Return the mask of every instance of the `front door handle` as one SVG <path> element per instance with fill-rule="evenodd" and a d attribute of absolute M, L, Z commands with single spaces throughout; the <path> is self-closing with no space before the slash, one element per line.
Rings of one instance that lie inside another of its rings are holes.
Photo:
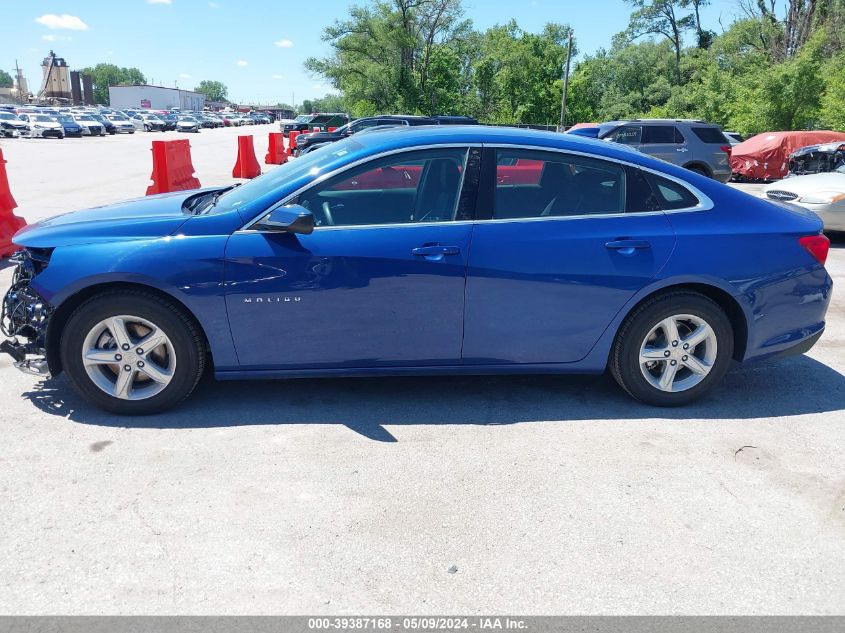
<path fill-rule="evenodd" d="M 455 246 L 427 245 L 412 249 L 412 255 L 418 257 L 422 257 L 429 261 L 441 261 L 448 255 L 460 255 L 460 248 Z"/>
<path fill-rule="evenodd" d="M 617 251 L 621 254 L 628 255 L 634 254 L 637 250 L 650 248 L 651 246 L 650 242 L 644 240 L 622 239 L 621 239 L 605 243 L 606 248 Z"/>

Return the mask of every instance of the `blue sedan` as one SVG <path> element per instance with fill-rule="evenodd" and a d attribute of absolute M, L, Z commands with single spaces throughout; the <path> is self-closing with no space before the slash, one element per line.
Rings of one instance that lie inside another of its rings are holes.
<path fill-rule="evenodd" d="M 649 405 L 681 406 L 714 390 L 733 362 L 806 352 L 823 334 L 833 284 L 824 267 L 829 244 L 818 217 L 797 207 L 757 199 L 690 172 L 613 144 L 575 136 L 501 128 L 451 126 L 365 132 L 316 151 L 239 186 L 165 194 L 56 217 L 22 229 L 13 240 L 21 246 L 13 284 L 4 301 L 4 328 L 10 338 L 0 346 L 24 370 L 46 376 L 66 371 L 76 389 L 93 404 L 120 414 L 147 414 L 173 407 L 190 394 L 209 364 L 217 379 L 404 374 L 611 373 L 628 394 Z"/>

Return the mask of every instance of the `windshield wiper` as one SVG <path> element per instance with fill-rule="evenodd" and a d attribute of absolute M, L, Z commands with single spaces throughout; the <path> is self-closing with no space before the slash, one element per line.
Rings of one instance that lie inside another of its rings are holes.
<path fill-rule="evenodd" d="M 197 211 L 197 215 L 207 213 L 211 211 L 216 205 L 219 199 L 223 194 L 228 192 L 236 188 L 243 183 L 236 183 L 214 193 L 211 198 L 209 203 L 204 207 L 200 210 Z"/>

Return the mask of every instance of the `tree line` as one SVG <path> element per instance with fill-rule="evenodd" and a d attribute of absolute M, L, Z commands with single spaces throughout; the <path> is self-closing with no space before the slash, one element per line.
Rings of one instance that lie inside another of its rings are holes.
<path fill-rule="evenodd" d="M 845 0 L 737 0 L 738 15 L 716 33 L 703 27 L 699 12 L 710 0 L 626 0 L 631 10 L 628 29 L 612 38 L 606 47 L 577 61 L 571 74 L 567 123 L 638 117 L 702 118 L 746 134 L 762 131 L 814 127 L 845 128 Z M 566 56 L 569 25 L 564 22 L 548 23 L 539 34 L 525 31 L 514 21 L 479 31 L 465 16 L 461 0 L 374 0 L 351 8 L 348 17 L 327 27 L 322 37 L 332 48 L 329 57 L 307 59 L 305 68 L 328 81 L 339 92 L 309 105 L 325 105 L 360 116 L 391 112 L 430 114 L 468 114 L 489 123 L 558 123 L 562 88 L 561 70 Z"/>

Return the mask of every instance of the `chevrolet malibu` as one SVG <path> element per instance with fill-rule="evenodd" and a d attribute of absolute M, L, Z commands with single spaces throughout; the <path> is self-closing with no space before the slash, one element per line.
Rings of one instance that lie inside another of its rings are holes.
<path fill-rule="evenodd" d="M 189 395 L 209 365 L 218 379 L 366 376 L 390 374 L 611 373 L 626 392 L 646 404 L 680 406 L 714 390 L 734 362 L 806 352 L 822 335 L 833 284 L 824 267 L 829 243 L 815 214 L 797 207 L 754 198 L 696 174 L 617 145 L 574 136 L 512 129 L 449 126 L 382 130 L 341 140 L 239 186 L 164 194 L 60 216 L 22 229 L 13 239 L 19 246 L 13 283 L 4 300 L 4 330 L 10 338 L 0 346 L 23 370 L 49 377 L 65 370 L 76 389 L 93 404 L 118 414 L 148 414 L 172 407 Z"/>

